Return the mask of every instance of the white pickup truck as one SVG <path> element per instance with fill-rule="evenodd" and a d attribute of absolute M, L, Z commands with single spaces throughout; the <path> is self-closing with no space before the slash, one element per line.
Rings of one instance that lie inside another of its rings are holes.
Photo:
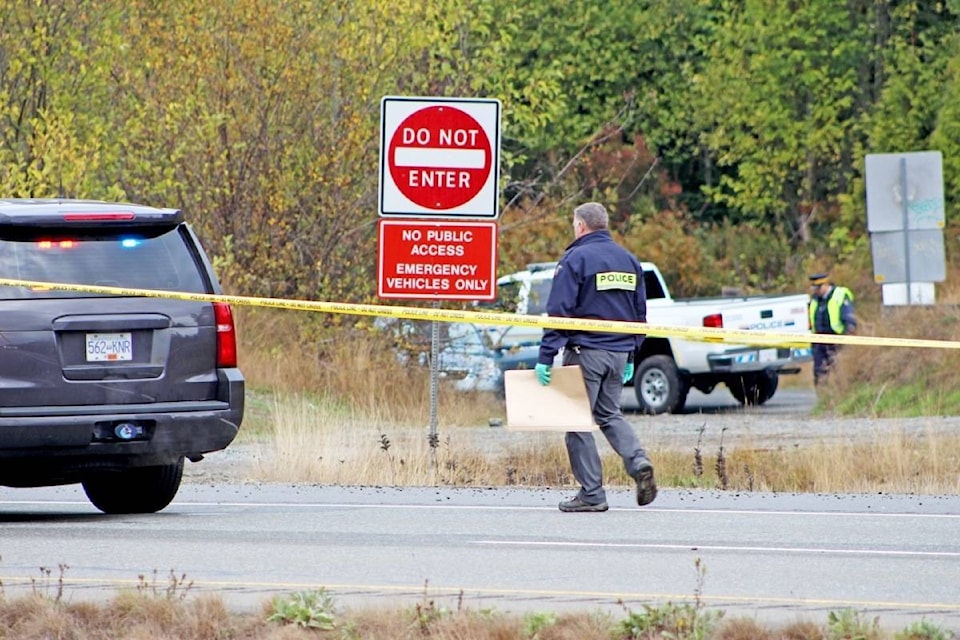
<path fill-rule="evenodd" d="M 710 394 L 719 383 L 724 383 L 737 401 L 746 404 L 763 404 L 775 394 L 780 374 L 800 372 L 800 364 L 811 359 L 810 345 L 769 347 L 743 346 L 670 337 L 647 337 L 637 355 L 633 384 L 638 403 L 646 413 L 655 414 L 682 411 L 691 387 Z M 643 262 L 647 302 L 647 320 L 649 324 L 775 331 L 779 333 L 798 333 L 798 343 L 804 343 L 802 335 L 809 333 L 807 294 L 740 297 L 701 298 L 685 300 L 673 299 L 659 269 L 653 263 Z M 498 278 L 498 300 L 484 305 L 502 311 L 534 315 L 544 314 L 556 263 L 529 264 L 528 269 Z M 542 328 L 504 325 L 475 327 L 498 356 L 500 369 L 533 368 L 536 363 Z"/>

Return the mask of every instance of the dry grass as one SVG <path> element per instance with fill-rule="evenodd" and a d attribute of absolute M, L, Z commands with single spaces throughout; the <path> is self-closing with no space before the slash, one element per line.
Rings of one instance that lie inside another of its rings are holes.
<path fill-rule="evenodd" d="M 486 456 L 455 445 L 455 434 L 448 433 L 436 439 L 436 446 L 431 447 L 428 427 L 398 427 L 383 416 L 360 413 L 327 400 L 314 401 L 303 395 L 275 395 L 272 400 L 272 434 L 266 451 L 258 457 L 257 477 L 264 480 L 331 484 L 386 485 L 400 486 L 432 484 L 469 485 L 485 482 L 494 473 Z"/>
<path fill-rule="evenodd" d="M 254 474 L 259 480 L 361 485 L 539 486 L 564 487 L 573 485 L 561 437 L 496 452 L 480 450 L 459 427 L 482 425 L 491 417 L 502 417 L 502 403 L 490 394 L 464 394 L 440 383 L 437 399 L 442 433 L 431 445 L 429 368 L 398 361 L 390 337 L 362 322 L 311 341 L 302 340 L 312 329 L 294 314 L 282 315 L 272 310 L 246 310 L 241 321 L 243 367 L 253 390 L 243 437 L 264 447 Z M 720 451 L 703 451 L 698 464 L 696 451 L 650 451 L 662 486 L 789 492 L 883 492 L 917 494 L 960 494 L 960 436 L 928 433 L 918 437 L 903 431 L 864 440 L 778 449 L 752 447 L 747 443 Z M 898 358 L 905 350 L 865 350 L 871 357 L 844 357 L 834 383 L 818 392 L 828 405 L 842 394 L 856 398 L 858 388 L 887 376 L 890 390 L 910 385 L 924 370 L 949 369 L 938 377 L 960 390 L 960 372 L 953 374 L 948 352 L 925 350 L 907 363 Z M 902 335 L 919 317 L 924 325 L 940 327 L 933 337 L 953 338 L 953 323 L 940 312 L 915 310 L 910 313 L 891 312 L 887 321 L 891 334 Z M 606 482 L 612 486 L 630 486 L 618 459 L 603 445 Z"/>
<path fill-rule="evenodd" d="M 188 601 L 146 597 L 133 593 L 123 592 L 106 604 L 80 603 L 74 604 L 36 594 L 14 599 L 0 598 L 0 638 L 23 640 L 60 639 L 67 640 L 87 638 L 137 640 L 216 640 L 227 637 L 242 640 L 258 638 L 280 639 L 292 637 L 283 629 L 271 629 L 262 621 L 246 616 L 239 616 L 228 611 L 221 598 L 214 596 L 199 596 Z"/>
<path fill-rule="evenodd" d="M 255 479 L 266 481 L 305 482 L 327 484 L 416 486 L 437 485 L 460 486 L 514 486 L 557 487 L 574 486 L 561 436 L 495 451 L 483 451 L 469 439 L 467 430 L 445 427 L 436 447 L 430 448 L 427 427 L 398 425 L 379 417 L 366 417 L 328 402 L 312 400 L 304 395 L 275 395 L 271 401 L 272 435 L 265 440 L 254 473 Z M 739 491 L 812 492 L 878 492 L 937 495 L 960 493 L 960 436 L 929 433 L 919 437 L 902 431 L 875 435 L 872 439 L 844 444 L 820 442 L 798 447 L 765 449 L 746 447 L 701 452 L 698 465 L 697 451 L 651 450 L 662 487 L 717 488 Z M 607 483 L 611 486 L 632 486 L 618 458 L 601 442 Z"/>
<path fill-rule="evenodd" d="M 357 638 L 391 640 L 416 639 L 425 637 L 450 639 L 507 640 L 532 637 L 529 631 L 531 616 L 507 615 L 492 611 L 478 611 L 466 609 L 448 611 L 427 600 L 410 610 L 400 612 L 396 615 L 386 616 L 381 609 L 368 609 L 351 612 L 351 622 Z M 610 640 L 613 621 L 605 615 L 584 613 L 559 614 L 535 637 L 545 640 Z"/>
<path fill-rule="evenodd" d="M 894 417 L 924 415 L 955 415 L 960 413 L 960 369 L 956 365 L 958 353 L 953 349 L 886 347 L 858 347 L 848 346 L 841 349 L 836 367 L 827 384 L 817 391 L 825 410 L 870 417 Z M 951 341 L 960 341 L 960 308 L 955 304 L 943 304 L 935 306 L 886 307 L 867 319 L 860 319 L 859 335 Z"/>
<path fill-rule="evenodd" d="M 686 487 L 710 487 L 739 491 L 806 492 L 823 493 L 852 493 L 875 492 L 930 495 L 960 495 L 960 436 L 930 433 L 917 437 L 902 430 L 878 434 L 867 440 L 842 444 L 823 442 L 784 448 L 752 448 L 748 446 L 721 452 L 716 450 L 701 460 L 702 474 L 697 475 L 695 455 L 673 451 L 653 453 L 662 484 Z"/>
<path fill-rule="evenodd" d="M 717 611 L 666 604 L 647 612 L 626 610 L 621 618 L 605 612 L 511 614 L 466 608 L 446 609 L 426 597 L 411 608 L 382 609 L 331 610 L 331 629 L 323 630 L 281 621 L 268 622 L 272 609 L 268 604 L 260 614 L 229 612 L 220 596 L 203 595 L 190 598 L 168 598 L 144 593 L 124 592 L 104 604 L 73 603 L 40 594 L 14 598 L 0 597 L 0 640 L 84 640 L 90 638 L 104 640 L 306 640 L 310 639 L 417 640 L 430 637 L 439 640 L 656 640 L 662 638 L 701 638 L 705 640 L 817 640 L 860 637 L 875 639 L 895 637 L 875 630 L 868 636 L 831 634 L 828 623 L 794 622 L 781 627 L 762 625 L 748 618 L 719 619 L 714 628 L 706 633 L 669 634 L 662 622 L 665 618 L 691 629 L 698 616 L 719 615 Z M 626 621 L 642 631 L 630 634 L 623 628 Z"/>
<path fill-rule="evenodd" d="M 237 310 L 240 360 L 249 388 L 270 393 L 303 394 L 324 398 L 324 402 L 341 405 L 346 413 L 383 423 L 429 425 L 431 416 L 431 386 L 429 366 L 415 360 L 403 362 L 397 357 L 397 345 L 390 332 L 374 330 L 370 319 L 360 318 L 347 327 L 320 330 L 311 325 L 311 318 L 280 310 L 242 308 Z M 446 383 L 438 385 L 437 406 L 447 425 L 481 424 L 502 411 L 496 398 L 489 394 L 468 394 L 470 402 L 464 402 L 465 396 L 452 390 Z M 258 433 L 261 427 L 271 430 L 270 420 L 259 422 L 265 416 L 255 414 L 253 424 L 245 420 L 244 431 Z"/>

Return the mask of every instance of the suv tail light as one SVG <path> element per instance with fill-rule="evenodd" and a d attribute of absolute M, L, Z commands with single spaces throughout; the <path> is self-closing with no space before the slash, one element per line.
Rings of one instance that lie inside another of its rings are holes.
<path fill-rule="evenodd" d="M 213 302 L 216 326 L 217 348 L 217 367 L 237 367 L 237 362 L 236 334 L 230 304 L 219 302 Z"/>
<path fill-rule="evenodd" d="M 702 323 L 704 327 L 713 328 L 723 328 L 723 323 L 722 314 L 718 313 L 709 315 L 703 317 Z"/>

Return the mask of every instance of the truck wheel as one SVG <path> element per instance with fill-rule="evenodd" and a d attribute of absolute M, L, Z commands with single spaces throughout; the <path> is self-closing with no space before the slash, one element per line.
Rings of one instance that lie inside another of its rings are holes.
<path fill-rule="evenodd" d="M 669 412 L 676 413 L 683 409 L 689 389 L 682 379 L 675 363 L 671 357 L 664 355 L 654 355 L 645 359 L 640 363 L 636 373 L 634 387 L 637 402 L 645 413 L 655 415 Z"/>
<path fill-rule="evenodd" d="M 769 371 L 760 376 L 760 383 L 758 389 L 758 404 L 763 404 L 768 400 L 773 397 L 778 387 L 779 374 L 774 371 Z"/>
<path fill-rule="evenodd" d="M 153 513 L 161 510 L 167 506 L 175 496 L 180 486 L 185 458 L 181 457 L 173 464 L 133 468 L 120 471 L 104 471 L 86 477 L 82 482 L 85 493 L 93 505 L 103 512 L 109 514 Z"/>
<path fill-rule="evenodd" d="M 758 374 L 753 374 L 736 377 L 727 383 L 731 393 L 736 400 L 742 404 L 749 405 L 762 405 L 774 395 L 778 386 L 778 373 L 773 371 L 766 371 Z"/>

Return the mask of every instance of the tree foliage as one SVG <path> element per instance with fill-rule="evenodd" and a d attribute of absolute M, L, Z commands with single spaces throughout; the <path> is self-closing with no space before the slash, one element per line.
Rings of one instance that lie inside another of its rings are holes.
<path fill-rule="evenodd" d="M 715 186 L 707 186 L 708 193 L 717 204 L 737 212 L 742 222 L 782 229 L 789 236 L 808 239 L 807 223 L 833 205 L 831 197 L 853 170 L 850 146 L 859 137 L 858 71 L 866 65 L 869 54 L 861 18 L 847 6 L 826 0 L 800 3 L 755 0 L 730 4 L 708 54 L 712 63 L 696 80 L 702 92 L 696 104 L 703 120 L 703 136 L 723 173 Z"/>
<path fill-rule="evenodd" d="M 231 0 L 134 0 L 88 3 L 81 0 L 0 0 L 0 185 L 7 196 L 125 199 L 182 208 L 201 236 L 229 289 L 248 294 L 367 301 L 374 299 L 380 99 L 387 94 L 500 98 L 503 104 L 501 262 L 504 269 L 557 256 L 569 240 L 569 212 L 578 201 L 595 198 L 611 206 L 614 229 L 643 257 L 655 257 L 686 293 L 716 293 L 721 283 L 766 290 L 795 287 L 810 260 L 865 259 L 864 154 L 937 148 L 943 150 L 949 226 L 959 194 L 960 1 L 830 0 L 589 0 L 578 3 L 515 3 L 504 0 Z"/>

